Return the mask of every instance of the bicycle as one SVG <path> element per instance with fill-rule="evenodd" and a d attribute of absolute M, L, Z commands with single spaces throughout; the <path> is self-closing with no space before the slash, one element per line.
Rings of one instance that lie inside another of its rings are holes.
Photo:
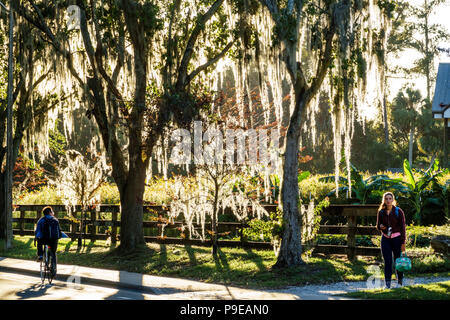
<path fill-rule="evenodd" d="M 45 244 L 44 246 L 43 257 L 40 263 L 40 273 L 42 284 L 44 284 L 46 277 L 50 285 L 56 274 L 57 270 L 57 260 L 56 255 L 53 251 L 49 245 Z"/>

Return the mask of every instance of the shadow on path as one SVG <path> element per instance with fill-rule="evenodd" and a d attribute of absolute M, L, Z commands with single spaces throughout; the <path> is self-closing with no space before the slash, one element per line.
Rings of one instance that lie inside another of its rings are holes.
<path fill-rule="evenodd" d="M 29 288 L 28 288 L 17 293 L 15 294 L 21 298 L 18 299 L 23 300 L 33 298 L 41 297 L 45 295 L 47 290 L 53 285 L 47 284 L 37 283 L 39 284 L 35 284 Z"/>
<path fill-rule="evenodd" d="M 119 288 L 117 292 L 114 294 L 110 296 L 105 298 L 105 300 L 121 300 L 126 299 L 141 300 L 145 299 L 143 293 L 138 290 L 129 289 L 126 293 L 125 291 L 126 289 Z M 131 277 L 135 278 L 134 279 L 134 284 L 139 285 L 143 285 L 143 275 L 138 273 L 125 273 L 124 271 L 120 271 L 119 274 L 119 282 L 124 282 L 130 278 Z M 131 290 L 135 293 L 131 299 L 129 296 L 129 291 Z"/>

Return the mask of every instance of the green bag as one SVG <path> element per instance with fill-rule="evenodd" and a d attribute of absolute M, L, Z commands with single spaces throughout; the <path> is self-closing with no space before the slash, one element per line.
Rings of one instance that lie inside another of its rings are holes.
<path fill-rule="evenodd" d="M 401 256 L 402 257 L 397 258 L 395 264 L 395 269 L 398 271 L 403 272 L 411 270 L 412 266 L 411 264 L 411 260 L 406 256 L 406 253 L 402 253 Z"/>

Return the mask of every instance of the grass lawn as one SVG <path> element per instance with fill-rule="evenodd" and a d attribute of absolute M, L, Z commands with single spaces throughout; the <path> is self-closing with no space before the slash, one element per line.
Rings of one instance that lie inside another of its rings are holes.
<path fill-rule="evenodd" d="M 360 257 L 352 263 L 344 256 L 320 257 L 312 257 L 304 256 L 305 265 L 286 269 L 271 269 L 277 260 L 273 251 L 241 248 L 219 248 L 219 255 L 214 258 L 211 253 L 211 248 L 205 247 L 184 245 L 169 245 L 150 243 L 134 252 L 124 256 L 118 255 L 116 251 L 104 241 L 86 242 L 87 246 L 81 249 L 77 249 L 77 242 L 69 239 L 59 240 L 58 251 L 58 263 L 126 271 L 163 276 L 170 276 L 203 281 L 207 282 L 254 288 L 277 288 L 292 285 L 317 284 L 344 281 L 365 281 L 370 275 L 370 266 L 381 263 L 381 261 L 371 257 Z M 417 257 L 412 257 L 414 273 L 409 276 L 429 274 L 450 276 L 450 259 L 428 252 L 419 252 Z M 36 259 L 36 248 L 33 244 L 33 237 L 25 236 L 14 236 L 13 249 L 6 251 L 0 248 L 0 256 L 32 260 Z"/>
<path fill-rule="evenodd" d="M 428 284 L 422 284 L 398 288 L 394 288 L 389 290 L 379 289 L 366 290 L 357 292 L 346 293 L 344 296 L 355 298 L 367 299 L 388 300 L 395 300 L 399 299 L 404 300 L 411 299 L 416 300 L 420 299 L 427 300 L 450 300 L 450 281 L 443 281 L 445 282 L 440 282 Z"/>

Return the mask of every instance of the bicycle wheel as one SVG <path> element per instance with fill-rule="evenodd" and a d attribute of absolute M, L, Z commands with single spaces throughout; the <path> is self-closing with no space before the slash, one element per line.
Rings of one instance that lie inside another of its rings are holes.
<path fill-rule="evenodd" d="M 44 257 L 43 257 L 45 269 L 45 272 L 44 281 L 46 277 L 50 284 L 51 282 L 51 274 L 50 270 L 51 256 L 51 250 L 49 250 L 48 245 L 45 245 L 44 248 Z"/>
<path fill-rule="evenodd" d="M 42 284 L 44 283 L 46 275 L 46 269 L 45 254 L 45 250 L 44 253 L 42 260 L 40 262 L 40 275 Z"/>
<path fill-rule="evenodd" d="M 56 274 L 56 264 L 57 266 L 56 260 L 56 256 L 51 249 L 49 255 L 49 259 L 48 268 L 49 266 L 48 280 L 51 285 L 52 281 Z"/>

